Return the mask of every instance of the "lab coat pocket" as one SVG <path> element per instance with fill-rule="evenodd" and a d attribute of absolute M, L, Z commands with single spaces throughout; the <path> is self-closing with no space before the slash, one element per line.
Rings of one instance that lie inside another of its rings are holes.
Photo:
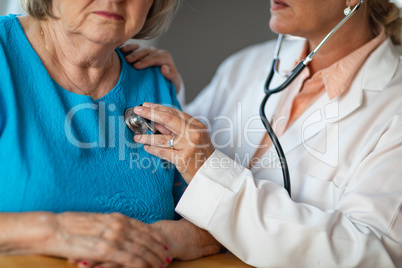
<path fill-rule="evenodd" d="M 339 188 L 332 180 L 324 180 L 320 178 L 317 178 L 300 171 L 294 168 L 291 172 L 292 199 L 297 202 L 309 204 L 314 206 L 320 209 L 325 210 L 334 208 L 339 201 L 342 195 L 343 190 Z"/>

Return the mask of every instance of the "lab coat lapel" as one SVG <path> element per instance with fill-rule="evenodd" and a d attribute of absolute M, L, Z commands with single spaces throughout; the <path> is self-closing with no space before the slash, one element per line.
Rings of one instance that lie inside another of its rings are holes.
<path fill-rule="evenodd" d="M 299 118 L 295 122 L 279 139 L 282 145 L 283 150 L 286 154 L 299 145 L 304 144 L 310 139 L 325 128 L 345 118 L 361 106 L 363 99 L 363 90 L 370 90 L 381 91 L 394 75 L 400 59 L 398 54 L 389 39 L 382 44 L 372 53 L 356 76 L 348 92 L 341 96 L 329 101 L 329 97 L 325 93 Z"/>
<path fill-rule="evenodd" d="M 349 91 L 342 97 L 338 97 L 330 101 L 326 92 L 310 107 L 305 111 L 281 137 L 280 140 L 284 152 L 287 153 L 299 145 L 304 144 L 318 133 L 322 131 L 330 125 L 328 124 L 336 123 L 350 114 L 361 106 L 363 91 L 361 87 L 361 83 L 362 73 L 359 73 Z"/>

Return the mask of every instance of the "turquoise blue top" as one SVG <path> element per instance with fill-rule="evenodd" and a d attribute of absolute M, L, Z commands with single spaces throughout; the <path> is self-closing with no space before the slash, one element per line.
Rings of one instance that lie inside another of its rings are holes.
<path fill-rule="evenodd" d="M 178 199 L 183 191 L 177 185 L 185 186 L 174 166 L 145 152 L 143 147 L 133 142 L 132 135 L 125 125 L 123 118 L 125 110 L 145 102 L 152 102 L 169 105 L 179 106 L 173 85 L 162 77 L 158 68 L 150 68 L 143 70 L 136 70 L 127 64 L 119 51 L 122 67 L 118 83 L 107 95 L 95 101 L 90 97 L 69 92 L 57 84 L 49 75 L 41 61 L 27 39 L 19 21 L 14 15 L 0 17 L 0 208 L 0 212 L 48 211 L 56 212 L 71 211 L 100 212 L 104 213 L 118 212 L 148 223 L 163 219 L 174 219 L 174 198 Z"/>

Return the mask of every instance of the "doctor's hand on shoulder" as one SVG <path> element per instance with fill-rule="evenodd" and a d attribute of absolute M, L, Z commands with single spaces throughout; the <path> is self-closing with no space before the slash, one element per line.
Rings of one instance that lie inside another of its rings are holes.
<path fill-rule="evenodd" d="M 165 78 L 172 82 L 176 89 L 177 94 L 181 88 L 182 80 L 180 75 L 172 57 L 168 51 L 155 48 L 151 47 L 146 48 L 142 48 L 137 44 L 132 43 L 128 43 L 121 46 L 120 49 L 123 53 L 129 53 L 124 57 L 127 62 L 132 64 L 134 68 L 139 69 L 144 69 L 153 66 L 159 66 L 162 74 Z"/>
<path fill-rule="evenodd" d="M 144 149 L 149 153 L 173 163 L 186 181 L 189 184 L 196 173 L 206 160 L 211 156 L 215 149 L 211 141 L 207 128 L 202 122 L 191 116 L 183 112 L 173 108 L 151 103 L 145 103 L 141 106 L 134 107 L 134 112 L 140 116 L 146 118 L 155 122 L 155 126 L 161 134 L 148 135 L 144 134 L 134 136 L 134 141 L 145 145 Z"/>

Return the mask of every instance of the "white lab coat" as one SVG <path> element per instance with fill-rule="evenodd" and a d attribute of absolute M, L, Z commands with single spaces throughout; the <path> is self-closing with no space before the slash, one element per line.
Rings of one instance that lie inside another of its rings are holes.
<path fill-rule="evenodd" d="M 252 144 L 259 144 L 265 134 L 257 112 L 263 96 L 263 86 L 270 67 L 275 43 L 269 42 L 246 49 L 229 58 L 222 64 L 212 82 L 186 110 L 192 115 L 202 115 L 211 131 L 211 137 L 217 149 L 196 174 L 177 206 L 176 211 L 195 224 L 207 230 L 228 249 L 248 264 L 259 267 L 402 267 L 402 62 L 389 38 L 371 54 L 356 76 L 348 92 L 331 101 L 325 93 L 279 138 L 289 165 L 292 190 L 292 199 L 283 188 L 281 169 L 272 147 L 264 156 L 265 163 L 250 170 L 243 167 L 256 150 Z M 291 69 L 303 46 L 303 41 L 289 41 L 284 43 L 282 50 L 281 69 Z M 266 110 L 268 118 L 272 117 L 279 97 L 274 94 L 268 102 Z M 276 77 L 272 84 L 276 85 L 284 79 Z"/>

